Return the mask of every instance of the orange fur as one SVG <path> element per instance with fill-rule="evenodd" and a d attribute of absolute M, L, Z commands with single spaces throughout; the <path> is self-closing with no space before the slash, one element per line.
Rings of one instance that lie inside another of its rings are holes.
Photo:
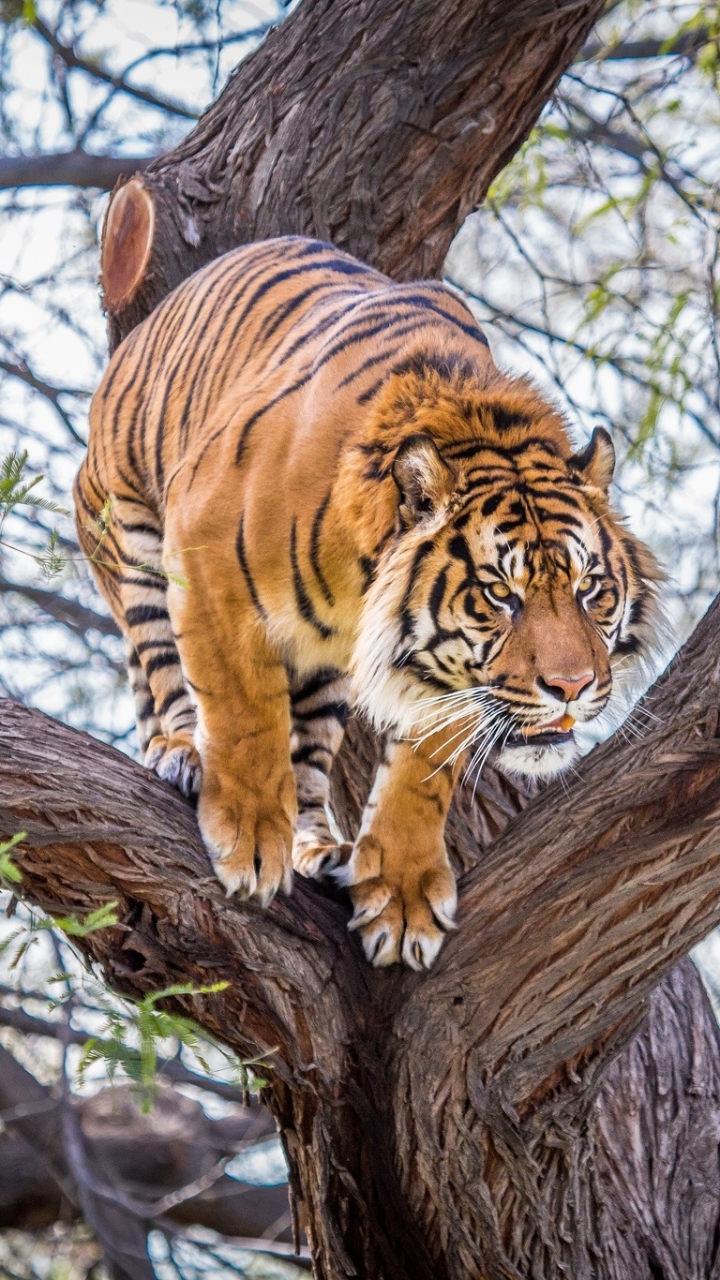
<path fill-rule="evenodd" d="M 289 888 L 294 827 L 296 868 L 313 876 L 336 867 L 353 893 L 355 926 L 375 963 L 430 964 L 455 913 L 455 891 L 442 834 L 452 791 L 452 764 L 508 726 L 500 757 L 506 767 L 554 773 L 576 754 L 570 740 L 529 746 L 522 726 L 553 737 L 560 712 L 587 719 L 608 701 L 613 654 L 642 657 L 652 640 L 654 562 L 611 512 L 607 497 L 613 450 L 604 436 L 576 456 L 560 414 L 526 381 L 506 378 L 493 367 L 484 337 L 458 296 L 439 284 L 397 285 L 328 246 L 290 237 L 233 251 L 181 285 L 118 349 L 92 403 L 90 447 L 76 486 L 79 536 L 127 642 L 145 762 L 188 792 L 200 790 L 198 816 L 203 837 L 223 884 L 267 903 L 279 887 Z M 340 742 L 349 697 L 391 735 L 353 851 L 339 842 L 328 817 L 328 775 Z"/>

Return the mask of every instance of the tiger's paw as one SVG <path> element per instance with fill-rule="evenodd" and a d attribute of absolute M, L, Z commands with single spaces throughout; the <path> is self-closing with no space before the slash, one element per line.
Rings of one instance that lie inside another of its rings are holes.
<path fill-rule="evenodd" d="M 292 859 L 294 870 L 307 878 L 319 880 L 328 876 L 338 867 L 348 862 L 352 851 L 352 843 L 335 840 L 323 811 L 300 811 L 293 844 Z"/>
<path fill-rule="evenodd" d="M 148 745 L 144 759 L 145 766 L 153 771 L 163 780 L 179 789 L 184 796 L 193 797 L 199 795 L 202 776 L 202 769 L 200 757 L 191 739 L 180 736 L 168 737 L 160 734 L 153 737 Z"/>
<path fill-rule="evenodd" d="M 293 841 L 292 823 L 281 805 L 273 809 L 262 802 L 263 798 L 245 794 L 241 800 L 235 795 L 230 801 L 216 798 L 209 800 L 204 788 L 199 800 L 198 817 L 201 834 L 216 875 L 230 896 L 236 892 L 242 899 L 256 899 L 263 907 L 268 906 L 280 888 L 286 893 L 290 892 L 292 881 L 291 853 Z"/>
<path fill-rule="evenodd" d="M 421 856 L 390 860 L 377 839 L 368 834 L 358 840 L 348 865 L 335 873 L 337 879 L 349 888 L 355 912 L 348 927 L 358 932 L 367 958 L 376 966 L 386 966 L 401 961 L 416 971 L 430 968 L 442 945 L 446 932 L 457 928 L 454 919 L 457 902 L 455 878 L 448 864 L 444 848 L 424 851 Z"/>

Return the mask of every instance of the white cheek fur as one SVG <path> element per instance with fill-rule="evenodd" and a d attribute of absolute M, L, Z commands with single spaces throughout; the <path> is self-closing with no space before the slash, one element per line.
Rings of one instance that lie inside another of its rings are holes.
<path fill-rule="evenodd" d="M 502 750 L 497 761 L 498 767 L 507 774 L 527 778 L 554 777 L 566 770 L 580 756 L 580 750 L 576 742 L 572 741 L 555 746 L 537 746 L 523 745 L 507 747 Z"/>

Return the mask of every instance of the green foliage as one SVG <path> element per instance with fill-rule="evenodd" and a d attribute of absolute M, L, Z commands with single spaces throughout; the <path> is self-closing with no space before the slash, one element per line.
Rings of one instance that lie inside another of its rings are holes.
<path fill-rule="evenodd" d="M 27 832 L 19 832 L 6 842 L 0 842 L 0 886 L 5 889 L 14 890 L 22 880 L 22 875 L 10 857 L 11 851 L 27 837 Z"/>
<path fill-rule="evenodd" d="M 106 1022 L 104 1034 L 89 1040 L 84 1049 L 80 1066 L 81 1080 L 91 1063 L 102 1061 L 112 1080 L 120 1067 L 135 1084 L 140 1104 L 143 1110 L 151 1108 L 157 1081 L 157 1068 L 160 1044 L 170 1039 L 189 1049 L 209 1074 L 210 1070 L 204 1056 L 203 1043 L 208 1043 L 208 1038 L 190 1018 L 158 1008 L 160 1002 L 184 996 L 196 996 L 215 993 L 226 988 L 230 984 L 222 982 L 197 988 L 189 983 L 175 984 L 159 992 L 149 994 L 137 1002 L 124 1001 L 121 1008 L 110 1005 L 105 1008 Z M 256 1091 L 267 1083 L 254 1070 L 264 1059 L 240 1062 L 227 1050 L 214 1041 L 209 1042 L 220 1051 L 233 1072 L 237 1083 L 244 1091 Z"/>
<path fill-rule="evenodd" d="M 20 507 L 29 507 L 37 510 L 65 516 L 69 514 L 67 509 L 50 500 L 44 498 L 34 491 L 44 478 L 42 474 L 28 477 L 27 470 L 28 453 L 12 451 L 0 462 L 0 545 L 10 546 L 12 550 L 19 550 L 36 561 L 43 576 L 48 579 L 60 573 L 69 560 L 58 552 L 58 534 L 56 530 L 50 531 L 47 547 L 37 555 L 24 548 L 19 548 L 8 543 L 3 538 L 4 527 L 9 516 Z"/>
<path fill-rule="evenodd" d="M 26 472 L 28 455 L 27 451 L 19 452 L 11 451 L 0 464 L 0 535 L 9 514 L 18 506 L 28 506 L 59 514 L 68 515 L 68 511 L 57 504 L 42 497 L 34 492 L 37 486 L 44 479 L 44 475 L 36 475 L 28 480 Z"/>
<path fill-rule="evenodd" d="M 52 933 L 59 928 L 67 938 L 84 938 L 101 929 L 117 924 L 116 908 L 118 902 L 111 902 L 93 911 L 82 922 L 74 915 L 64 918 L 55 918 L 47 916 L 32 907 L 28 907 L 25 915 L 14 929 L 0 943 L 0 956 L 7 957 L 10 971 L 16 971 L 29 950 L 43 933 Z M 22 879 L 21 871 L 10 861 L 9 852 L 26 837 L 27 833 L 20 832 L 5 844 L 0 845 L 0 887 L 15 892 Z M 65 973 L 50 980 L 65 980 L 69 977 Z"/>
<path fill-rule="evenodd" d="M 268 1083 L 259 1068 L 268 1068 L 267 1055 L 244 1061 L 203 1032 L 190 1017 L 158 1007 L 166 1001 L 212 994 L 227 989 L 227 981 L 199 987 L 189 983 L 178 983 L 134 1001 L 119 998 L 87 974 L 81 957 L 67 944 L 118 924 L 117 902 L 109 902 L 81 919 L 74 915 L 52 918 L 23 903 L 16 927 L 8 932 L 0 944 L 0 953 L 11 975 L 19 975 L 30 950 L 44 939 L 57 959 L 64 953 L 74 963 L 50 974 L 44 979 L 45 988 L 61 987 L 58 996 L 44 996 L 51 1011 L 70 1001 L 103 1016 L 103 1029 L 86 1042 L 78 1068 L 78 1082 L 81 1086 L 92 1063 L 103 1063 L 111 1080 L 121 1069 L 134 1085 L 141 1108 L 147 1111 L 152 1105 L 158 1078 L 158 1058 L 174 1056 L 180 1046 L 189 1051 L 207 1075 L 216 1074 L 207 1058 L 210 1052 L 219 1057 L 229 1080 L 245 1093 L 256 1092 Z M 0 872 L 3 887 L 11 891 L 16 888 L 21 876 L 8 855 L 27 835 L 20 833 L 0 846 Z"/>
<path fill-rule="evenodd" d="M 116 912 L 117 902 L 113 901 L 93 911 L 82 921 L 78 920 L 76 916 L 53 918 L 51 924 L 61 929 L 66 936 L 84 938 L 99 930 L 116 925 L 118 921 Z"/>

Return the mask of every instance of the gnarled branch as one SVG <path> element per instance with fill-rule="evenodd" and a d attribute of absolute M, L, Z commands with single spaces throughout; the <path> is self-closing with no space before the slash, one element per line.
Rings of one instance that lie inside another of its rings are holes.
<path fill-rule="evenodd" d="M 534 1172 L 553 1160 L 548 1101 L 564 1090 L 563 1123 L 585 1104 L 590 1083 L 639 1026 L 645 999 L 675 962 L 720 919 L 720 741 L 717 735 L 720 671 L 717 603 L 650 696 L 654 726 L 640 744 L 617 737 L 592 753 L 567 791 L 556 785 L 516 820 L 463 882 L 459 928 L 427 977 L 369 969 L 354 938 L 347 936 L 345 903 L 302 881 L 267 912 L 224 898 L 201 847 L 191 807 L 134 763 L 33 711 L 9 703 L 0 716 L 0 828 L 29 832 L 19 857 L 26 892 L 53 913 L 86 912 L 111 899 L 119 900 L 120 926 L 90 936 L 86 944 L 116 987 L 135 996 L 166 982 L 230 980 L 228 992 L 182 999 L 184 1010 L 241 1053 L 268 1052 L 272 1065 L 269 1096 L 305 1196 L 328 1196 L 317 1170 L 319 1129 L 331 1179 L 349 1175 L 358 1186 L 357 1233 L 346 1231 L 342 1248 L 377 1252 L 363 1261 L 367 1276 L 387 1249 L 399 1256 L 388 1217 L 411 1208 L 400 1248 L 401 1263 L 419 1275 L 438 1274 L 442 1233 L 471 1221 L 474 1246 L 489 1233 L 487 1196 L 499 1205 L 516 1194 L 533 1204 Z M 449 831 L 456 855 L 469 862 L 472 840 L 457 813 L 469 800 L 460 792 Z M 338 1241 L 326 1220 L 327 1238 L 313 1241 L 329 1276 L 338 1266 Z M 372 763 L 354 751 L 358 804 Z M 455 1258 L 445 1259 L 449 1275 L 471 1274 L 461 1244 Z M 519 1189 L 509 1177 L 507 1153 L 513 1151 L 526 1175 Z M 390 1081 L 391 1112 L 378 1114 L 378 1100 Z M 369 1212 L 375 1220 L 371 1245 L 360 1227 Z M 361 1165 L 373 1143 L 373 1178 Z M 393 1131 L 401 1123 L 407 1138 L 395 1148 Z M 538 1221 L 561 1251 L 552 1223 Z M 468 1161 L 480 1180 L 468 1190 Z M 386 1204 L 371 1202 L 383 1186 Z"/>

